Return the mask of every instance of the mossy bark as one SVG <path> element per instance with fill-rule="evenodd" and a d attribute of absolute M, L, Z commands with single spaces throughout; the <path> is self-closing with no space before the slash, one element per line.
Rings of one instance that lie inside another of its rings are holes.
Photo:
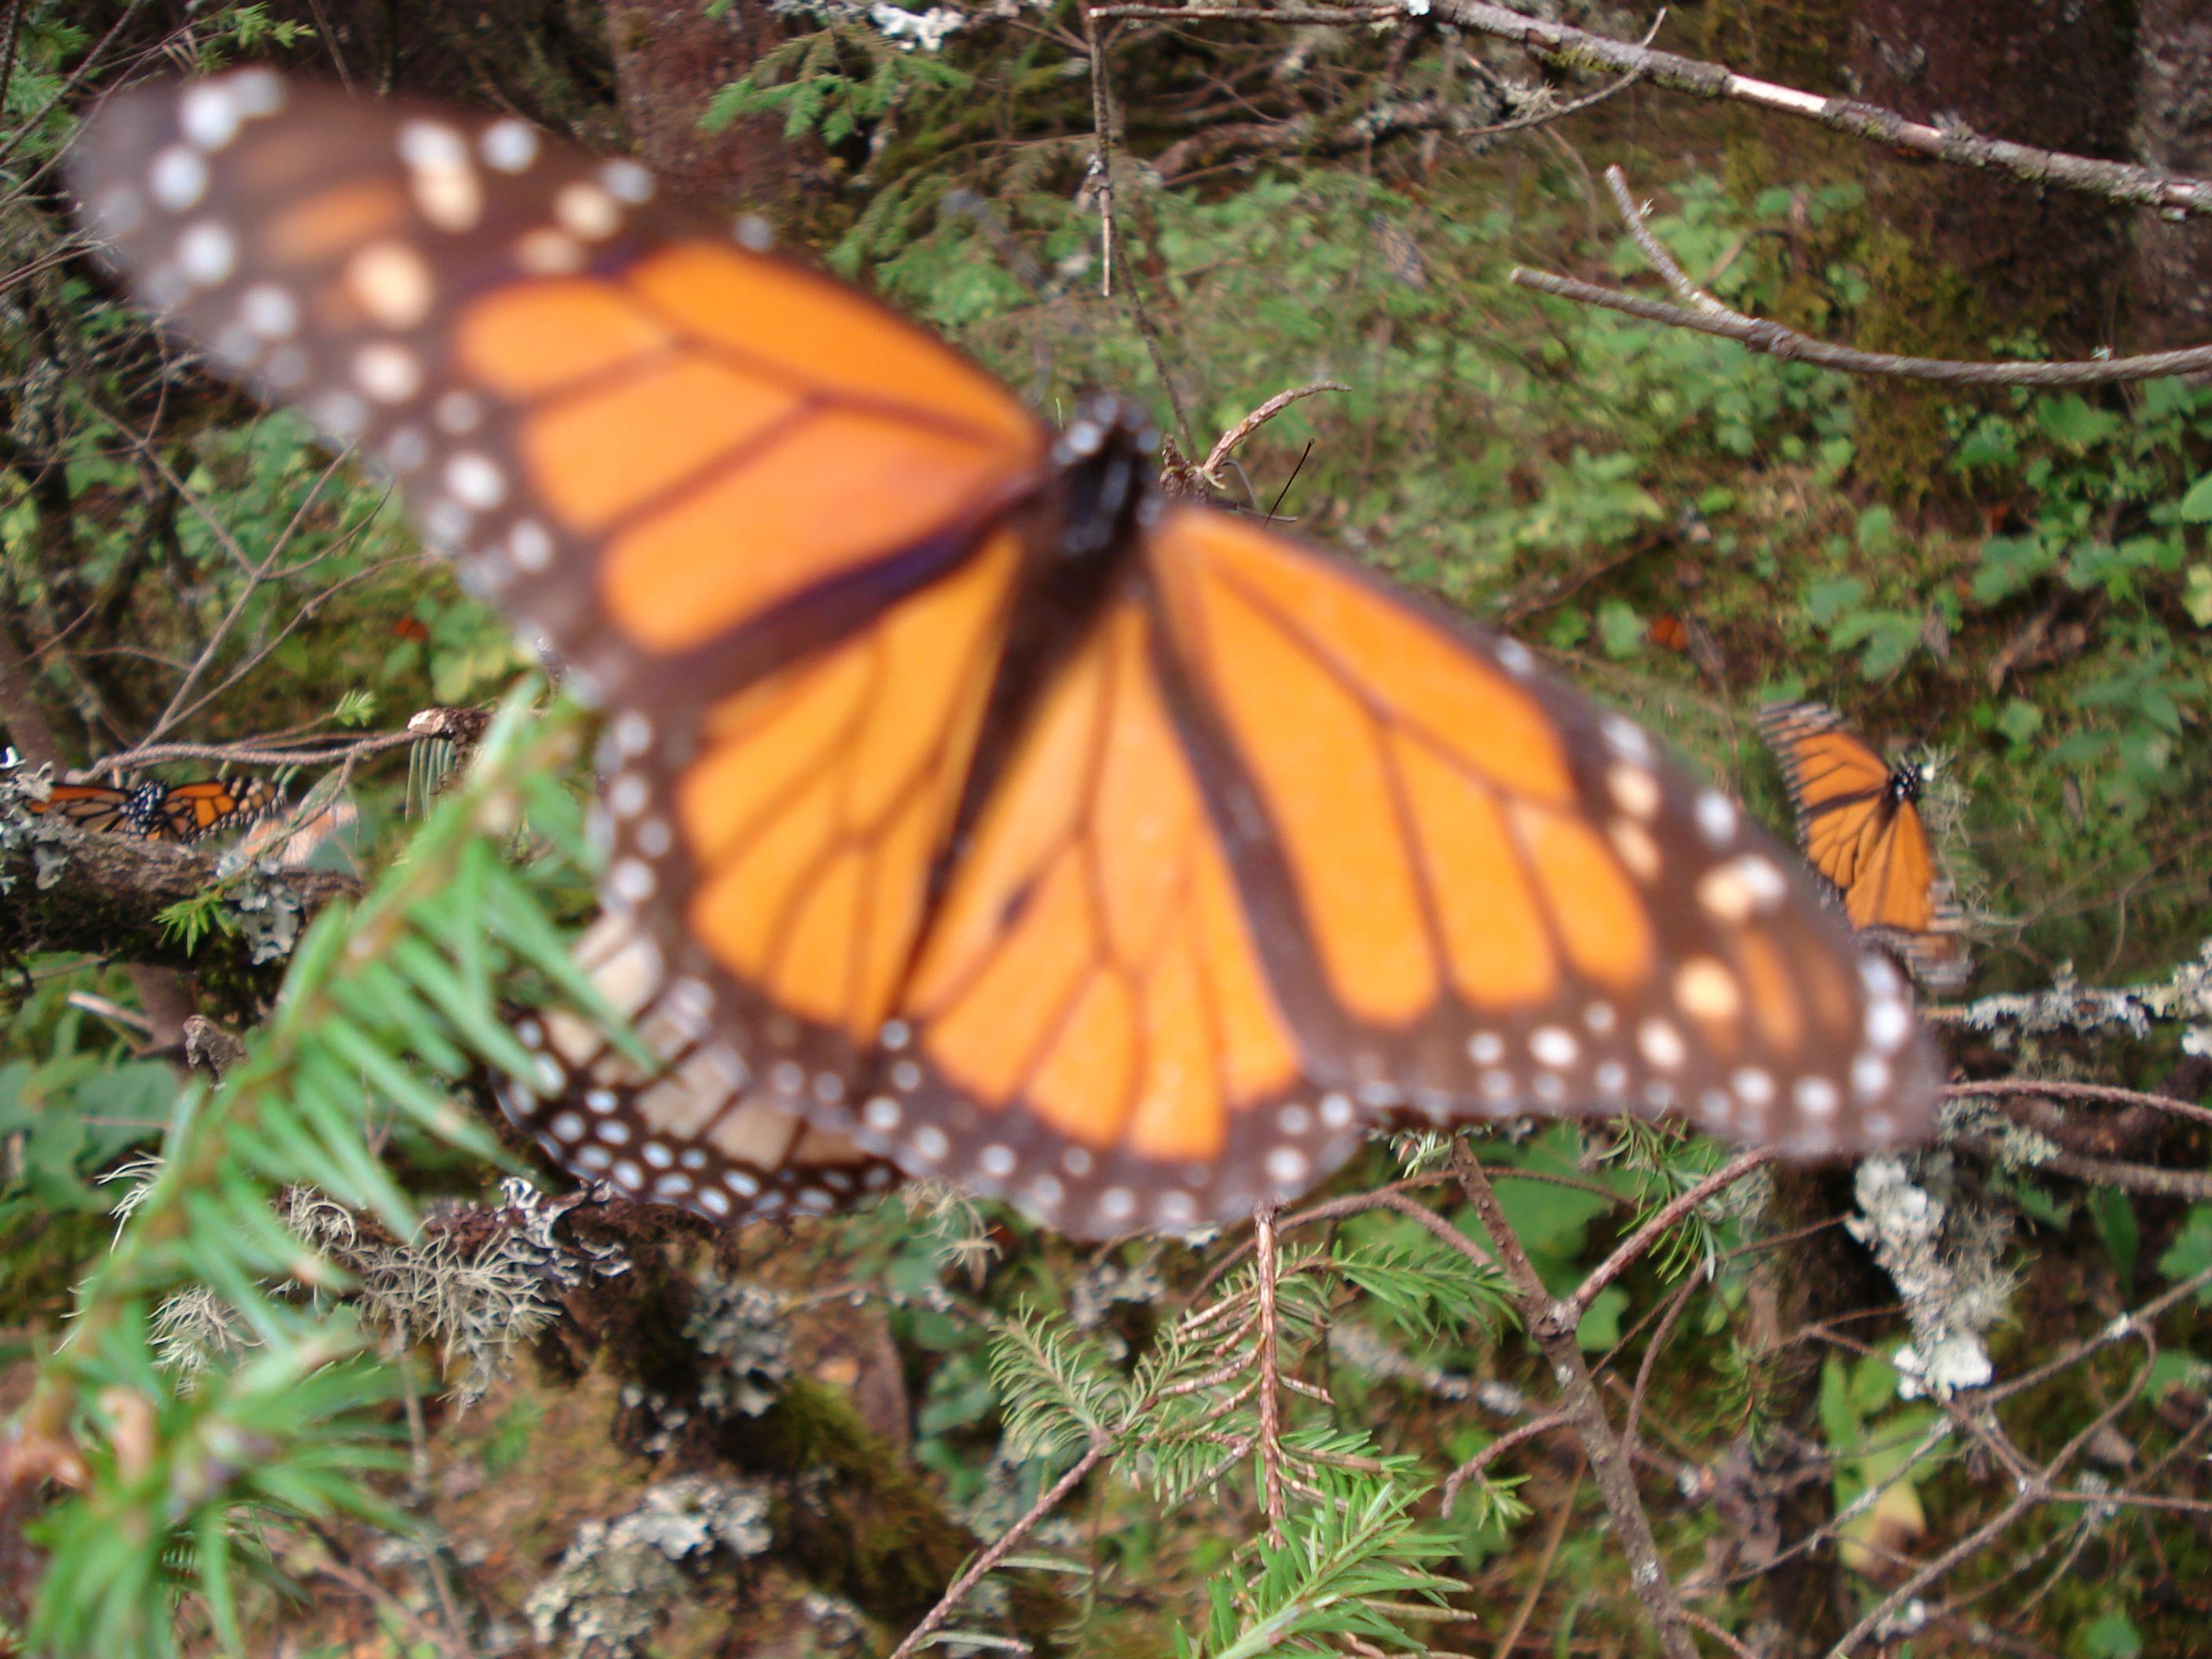
<path fill-rule="evenodd" d="M 2199 179 L 2212 173 L 2212 9 L 2201 0 L 2142 0 L 2136 59 L 2139 159 L 2148 165 Z M 2178 349 L 2212 341 L 2212 229 L 2201 216 L 2177 221 L 2144 211 L 2136 218 L 2129 345 L 2142 351 Z"/>
<path fill-rule="evenodd" d="M 2112 339 L 2127 269 L 2126 216 L 2109 202 L 1874 149 L 1868 154 L 1869 300 L 1860 315 L 1855 343 L 1867 349 L 1972 359 L 1990 355 L 1992 342 L 2036 337 L 2059 356 L 2083 355 Z M 1850 81 L 1860 98 L 1929 124 L 1961 123 L 1977 131 L 2093 157 L 2128 155 L 2135 95 L 2135 0 L 2080 0 L 2069 4 L 2021 4 L 2019 0 L 1857 0 L 1852 21 Z M 1881 380 L 1869 383 L 1861 398 L 1860 478 L 1910 508 L 1948 493 L 1947 410 L 1958 393 Z"/>

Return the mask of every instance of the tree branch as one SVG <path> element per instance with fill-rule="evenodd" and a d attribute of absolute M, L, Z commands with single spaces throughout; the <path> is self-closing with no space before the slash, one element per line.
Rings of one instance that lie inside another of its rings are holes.
<path fill-rule="evenodd" d="M 1613 166 L 1604 175 L 1626 223 L 1650 261 L 1686 303 L 1677 306 L 1552 273 L 1515 267 L 1508 278 L 1516 285 L 1665 325 L 1735 341 L 1756 352 L 1857 374 L 1879 375 L 1949 385 L 2064 386 L 2112 384 L 2212 370 L 2212 346 L 2130 356 L 2059 362 L 1983 362 L 1935 359 L 1863 351 L 1820 341 L 1774 322 L 1735 311 L 1691 282 L 1644 223 L 1643 210 L 1630 198 L 1622 170 Z"/>
<path fill-rule="evenodd" d="M 26 823 L 26 833 L 0 833 L 0 877 L 12 883 L 0 908 L 0 958 L 18 958 L 39 952 L 79 952 L 110 960 L 196 971 L 253 972 L 251 941 L 241 933 L 211 929 L 192 946 L 159 920 L 161 912 L 219 885 L 216 857 L 199 850 L 124 836 L 100 835 L 64 824 L 0 817 L 0 832 Z M 306 916 L 334 899 L 358 895 L 360 884 L 343 872 L 291 868 L 278 878 Z"/>
<path fill-rule="evenodd" d="M 1420 10 L 1428 17 L 1515 44 L 1547 64 L 1582 74 L 1635 75 L 1650 82 L 1696 97 L 1744 102 L 1866 140 L 1916 152 L 1956 165 L 2008 174 L 2033 185 L 2060 187 L 2174 213 L 2212 216 L 2212 182 L 2129 164 L 2075 155 L 1977 135 L 1960 125 L 1934 126 L 1858 100 L 1820 95 L 1736 74 L 1722 64 L 1643 47 L 1474 0 L 1425 0 Z M 1185 25 L 1212 21 L 1253 21 L 1345 26 L 1408 21 L 1417 15 L 1409 5 L 1321 7 L 1176 6 L 1134 3 L 1097 7 L 1091 15 L 1173 21 Z"/>

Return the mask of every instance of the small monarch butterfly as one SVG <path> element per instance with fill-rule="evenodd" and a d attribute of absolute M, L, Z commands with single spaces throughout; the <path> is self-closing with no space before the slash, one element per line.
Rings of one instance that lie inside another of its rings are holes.
<path fill-rule="evenodd" d="M 1960 933 L 1963 925 L 1918 805 L 1926 781 L 1921 767 L 1888 763 L 1825 705 L 1802 702 L 1771 704 L 1759 715 L 1761 732 L 1781 763 L 1806 855 L 1813 866 L 1834 889 L 1852 925 L 1896 952 L 1919 980 L 1936 988 L 1951 989 L 1966 981 L 1972 964 Z"/>
<path fill-rule="evenodd" d="M 258 778 L 247 781 L 204 780 L 175 786 L 152 781 L 128 787 L 88 784 L 55 784 L 44 801 L 26 798 L 24 805 L 33 814 L 53 814 L 93 832 L 187 843 L 243 827 L 266 815 L 276 799 L 276 792 L 265 781 Z"/>
<path fill-rule="evenodd" d="M 607 712 L 608 911 L 629 921 L 631 996 L 686 1068 L 720 1073 L 720 1096 L 635 1079 L 573 1112 L 558 1103 L 600 1062 L 573 1034 L 548 1034 L 549 1085 L 509 1107 L 570 1168 L 726 1219 L 742 1213 L 757 1170 L 727 1152 L 723 1115 L 769 1103 L 906 1170 L 952 1179 L 1078 1235 L 1221 1222 L 1301 1193 L 1393 1115 L 1447 1124 L 1524 1112 L 1683 1111 L 1711 1129 L 1814 1156 L 1902 1144 L 1929 1130 L 1938 1070 L 1896 969 L 1858 949 L 1814 887 L 1727 797 L 1685 776 L 1638 726 L 1554 684 L 1529 653 L 1252 521 L 1158 492 L 1149 422 L 1116 399 L 1089 398 L 1055 438 L 981 368 L 855 291 L 770 253 L 759 221 L 728 228 L 665 202 L 635 161 L 598 160 L 517 122 L 297 86 L 261 69 L 112 99 L 77 143 L 70 177 L 136 288 L 236 374 L 389 469 L 425 537 L 593 687 Z"/>

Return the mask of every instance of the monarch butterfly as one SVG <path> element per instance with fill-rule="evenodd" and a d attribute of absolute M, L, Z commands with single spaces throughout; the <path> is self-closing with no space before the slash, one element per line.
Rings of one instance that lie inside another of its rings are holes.
<path fill-rule="evenodd" d="M 1075 1234 L 1193 1227 L 1294 1196 L 1346 1159 L 1370 1125 L 1397 1114 L 1445 1123 L 1526 1111 L 1684 1111 L 1710 1128 L 1812 1156 L 1901 1143 L 1928 1130 L 1937 1071 L 1895 969 L 1867 954 L 1736 805 L 1673 767 L 1641 728 L 1553 684 L 1531 655 L 1262 526 L 1153 489 L 1149 422 L 1115 399 L 1087 398 L 1056 438 L 981 368 L 854 290 L 771 254 L 757 220 L 728 228 L 665 202 L 635 162 L 598 160 L 517 122 L 295 86 L 262 69 L 112 99 L 77 143 L 71 179 L 137 291 L 270 398 L 293 403 L 392 473 L 424 536 L 592 684 L 606 710 L 607 908 L 634 921 L 635 1004 L 740 1109 L 762 1098 L 910 1171 L 950 1177 Z M 571 1167 L 726 1218 L 745 1194 L 688 1163 L 720 1127 L 641 1085 L 577 1112 L 526 1098 L 510 1108 Z"/>
<path fill-rule="evenodd" d="M 86 784 L 55 784 L 45 801 L 25 798 L 25 806 L 34 814 L 53 813 L 78 826 L 97 833 L 130 836 L 143 839 L 189 842 L 243 827 L 267 814 L 276 799 L 275 791 L 264 780 L 245 781 L 207 780 L 177 785 L 149 782 L 129 787 Z"/>
<path fill-rule="evenodd" d="M 1853 925 L 1897 952 L 1917 978 L 1934 988 L 1952 988 L 1964 982 L 1972 965 L 1960 937 L 1961 921 L 1918 806 L 1926 778 L 1920 767 L 1892 764 L 1848 729 L 1831 709 L 1812 702 L 1770 704 L 1759 716 L 1761 732 L 1782 764 L 1806 855 L 1816 871 L 1833 887 Z"/>

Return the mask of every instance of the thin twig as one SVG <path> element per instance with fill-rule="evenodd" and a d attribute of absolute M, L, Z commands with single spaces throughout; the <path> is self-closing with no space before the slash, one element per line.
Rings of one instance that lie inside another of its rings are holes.
<path fill-rule="evenodd" d="M 1278 1393 L 1279 1321 L 1276 1302 L 1277 1257 L 1273 1207 L 1265 1206 L 1255 1217 L 1255 1280 L 1258 1293 L 1259 1334 L 1255 1362 L 1259 1386 L 1259 1443 L 1263 1475 L 1263 1498 L 1270 1541 L 1279 1545 L 1283 1540 L 1282 1523 L 1286 1513 L 1283 1488 L 1280 1404 Z"/>
<path fill-rule="evenodd" d="M 1652 1620 L 1661 1646 L 1671 1659 L 1696 1659 L 1696 1650 L 1686 1632 L 1674 1586 L 1663 1564 L 1629 1462 L 1606 1419 L 1604 1407 L 1576 1339 L 1579 1317 L 1570 1301 L 1553 1301 L 1510 1224 L 1479 1164 L 1463 1141 L 1454 1143 L 1452 1168 L 1461 1187 L 1486 1227 L 1502 1267 L 1522 1295 L 1528 1327 L 1547 1361 L 1612 1522 L 1616 1540 L 1628 1559 L 1630 1583 Z"/>
<path fill-rule="evenodd" d="M 1717 1194 L 1775 1159 L 1778 1154 L 1769 1147 L 1745 1152 L 1668 1202 L 1626 1240 L 1564 1300 L 1561 1306 L 1572 1309 L 1577 1322 L 1600 1293 L 1681 1218 Z"/>
<path fill-rule="evenodd" d="M 1554 1411 L 1533 1419 L 1503 1435 L 1463 1461 L 1447 1479 L 1442 1488 L 1438 1506 L 1438 1515 L 1449 1515 L 1461 1488 L 1507 1451 L 1531 1439 L 1570 1425 L 1570 1415 L 1563 1411 Z"/>
<path fill-rule="evenodd" d="M 1092 9 L 1079 7 L 1089 50 L 1092 88 L 1106 292 L 1110 296 L 1112 275 L 1119 270 L 1133 319 L 1144 342 L 1174 416 L 1177 438 L 1186 455 L 1196 453 L 1196 447 L 1190 422 L 1168 365 L 1165 351 L 1127 261 L 1121 238 L 1116 234 L 1113 204 L 1114 173 L 1113 114 L 1108 85 L 1103 37 L 1095 22 Z"/>
<path fill-rule="evenodd" d="M 250 741 L 221 744 L 149 744 L 100 757 L 83 769 L 88 777 L 94 779 L 142 767 L 186 760 L 249 766 L 319 766 L 352 763 L 385 751 L 429 740 L 433 734 L 399 730 L 317 747 L 269 747 Z"/>
<path fill-rule="evenodd" d="M 1494 1659 L 1509 1659 L 1540 1601 L 1572 1516 L 1585 1473 L 1583 1463 L 1578 1459 L 1572 1480 L 1555 1514 L 1528 1590 L 1494 1650 Z"/>
<path fill-rule="evenodd" d="M 2031 1096 L 2089 1101 L 2125 1106 L 2145 1106 L 2212 1126 L 2212 1110 L 2169 1096 L 2136 1091 L 2112 1085 L 2069 1080 L 2013 1078 L 1946 1085 L 1940 1092 L 1944 1099 Z"/>
<path fill-rule="evenodd" d="M 1293 403 L 1323 392 L 1348 392 L 1351 388 L 1341 383 L 1324 380 L 1278 393 L 1247 415 L 1218 440 L 1198 471 L 1215 489 L 1226 490 L 1217 471 L 1236 448 L 1255 430 Z"/>
<path fill-rule="evenodd" d="M 2130 382 L 2212 369 L 2212 346 L 2123 357 L 2047 363 L 1935 359 L 1863 351 L 1821 341 L 1773 321 L 1738 313 L 1688 283 L 1669 259 L 1660 269 L 1681 281 L 1692 309 L 1551 273 L 1516 266 L 1508 279 L 1519 286 L 1648 320 L 1736 342 L 1753 351 L 1848 373 L 1948 385 L 2070 386 Z M 1626 216 L 1648 252 L 1658 246 L 1642 229 L 1640 214 L 1631 204 Z M 1620 169 L 1607 169 L 1608 182 L 1617 182 Z"/>
<path fill-rule="evenodd" d="M 2033 1162 L 2033 1170 L 2062 1176 L 2091 1185 L 2148 1195 L 2179 1199 L 2195 1203 L 2212 1202 L 2212 1174 L 2100 1158 L 2060 1151 Z M 1973 1136 L 1958 1143 L 1993 1163 L 2003 1158 L 2003 1149 L 1985 1139 Z"/>
<path fill-rule="evenodd" d="M 1055 1482 L 1041 1495 L 1028 1512 L 972 1560 L 947 1589 L 939 1601 L 891 1653 L 889 1659 L 910 1659 L 955 1610 L 969 1592 L 1014 1549 L 1105 1456 L 1111 1443 L 1103 1436 Z"/>
<path fill-rule="evenodd" d="M 1873 143 L 1915 152 L 1958 165 L 2007 173 L 2038 187 L 2055 185 L 2118 201 L 2184 213 L 2212 215 L 2212 183 L 2151 168 L 2075 155 L 1976 135 L 1962 125 L 1933 126 L 1855 100 L 1820 95 L 1735 73 L 1722 64 L 1644 47 L 1474 0 L 1428 0 L 1427 17 L 1518 45 L 1542 61 L 1580 74 L 1637 74 L 1648 82 L 1700 98 L 1743 102 Z M 1252 21 L 1341 26 L 1409 21 L 1410 8 L 1362 6 L 1335 8 L 1175 7 L 1148 3 L 1100 5 L 1091 15 L 1103 18 L 1164 19 L 1188 26 L 1210 21 Z"/>

